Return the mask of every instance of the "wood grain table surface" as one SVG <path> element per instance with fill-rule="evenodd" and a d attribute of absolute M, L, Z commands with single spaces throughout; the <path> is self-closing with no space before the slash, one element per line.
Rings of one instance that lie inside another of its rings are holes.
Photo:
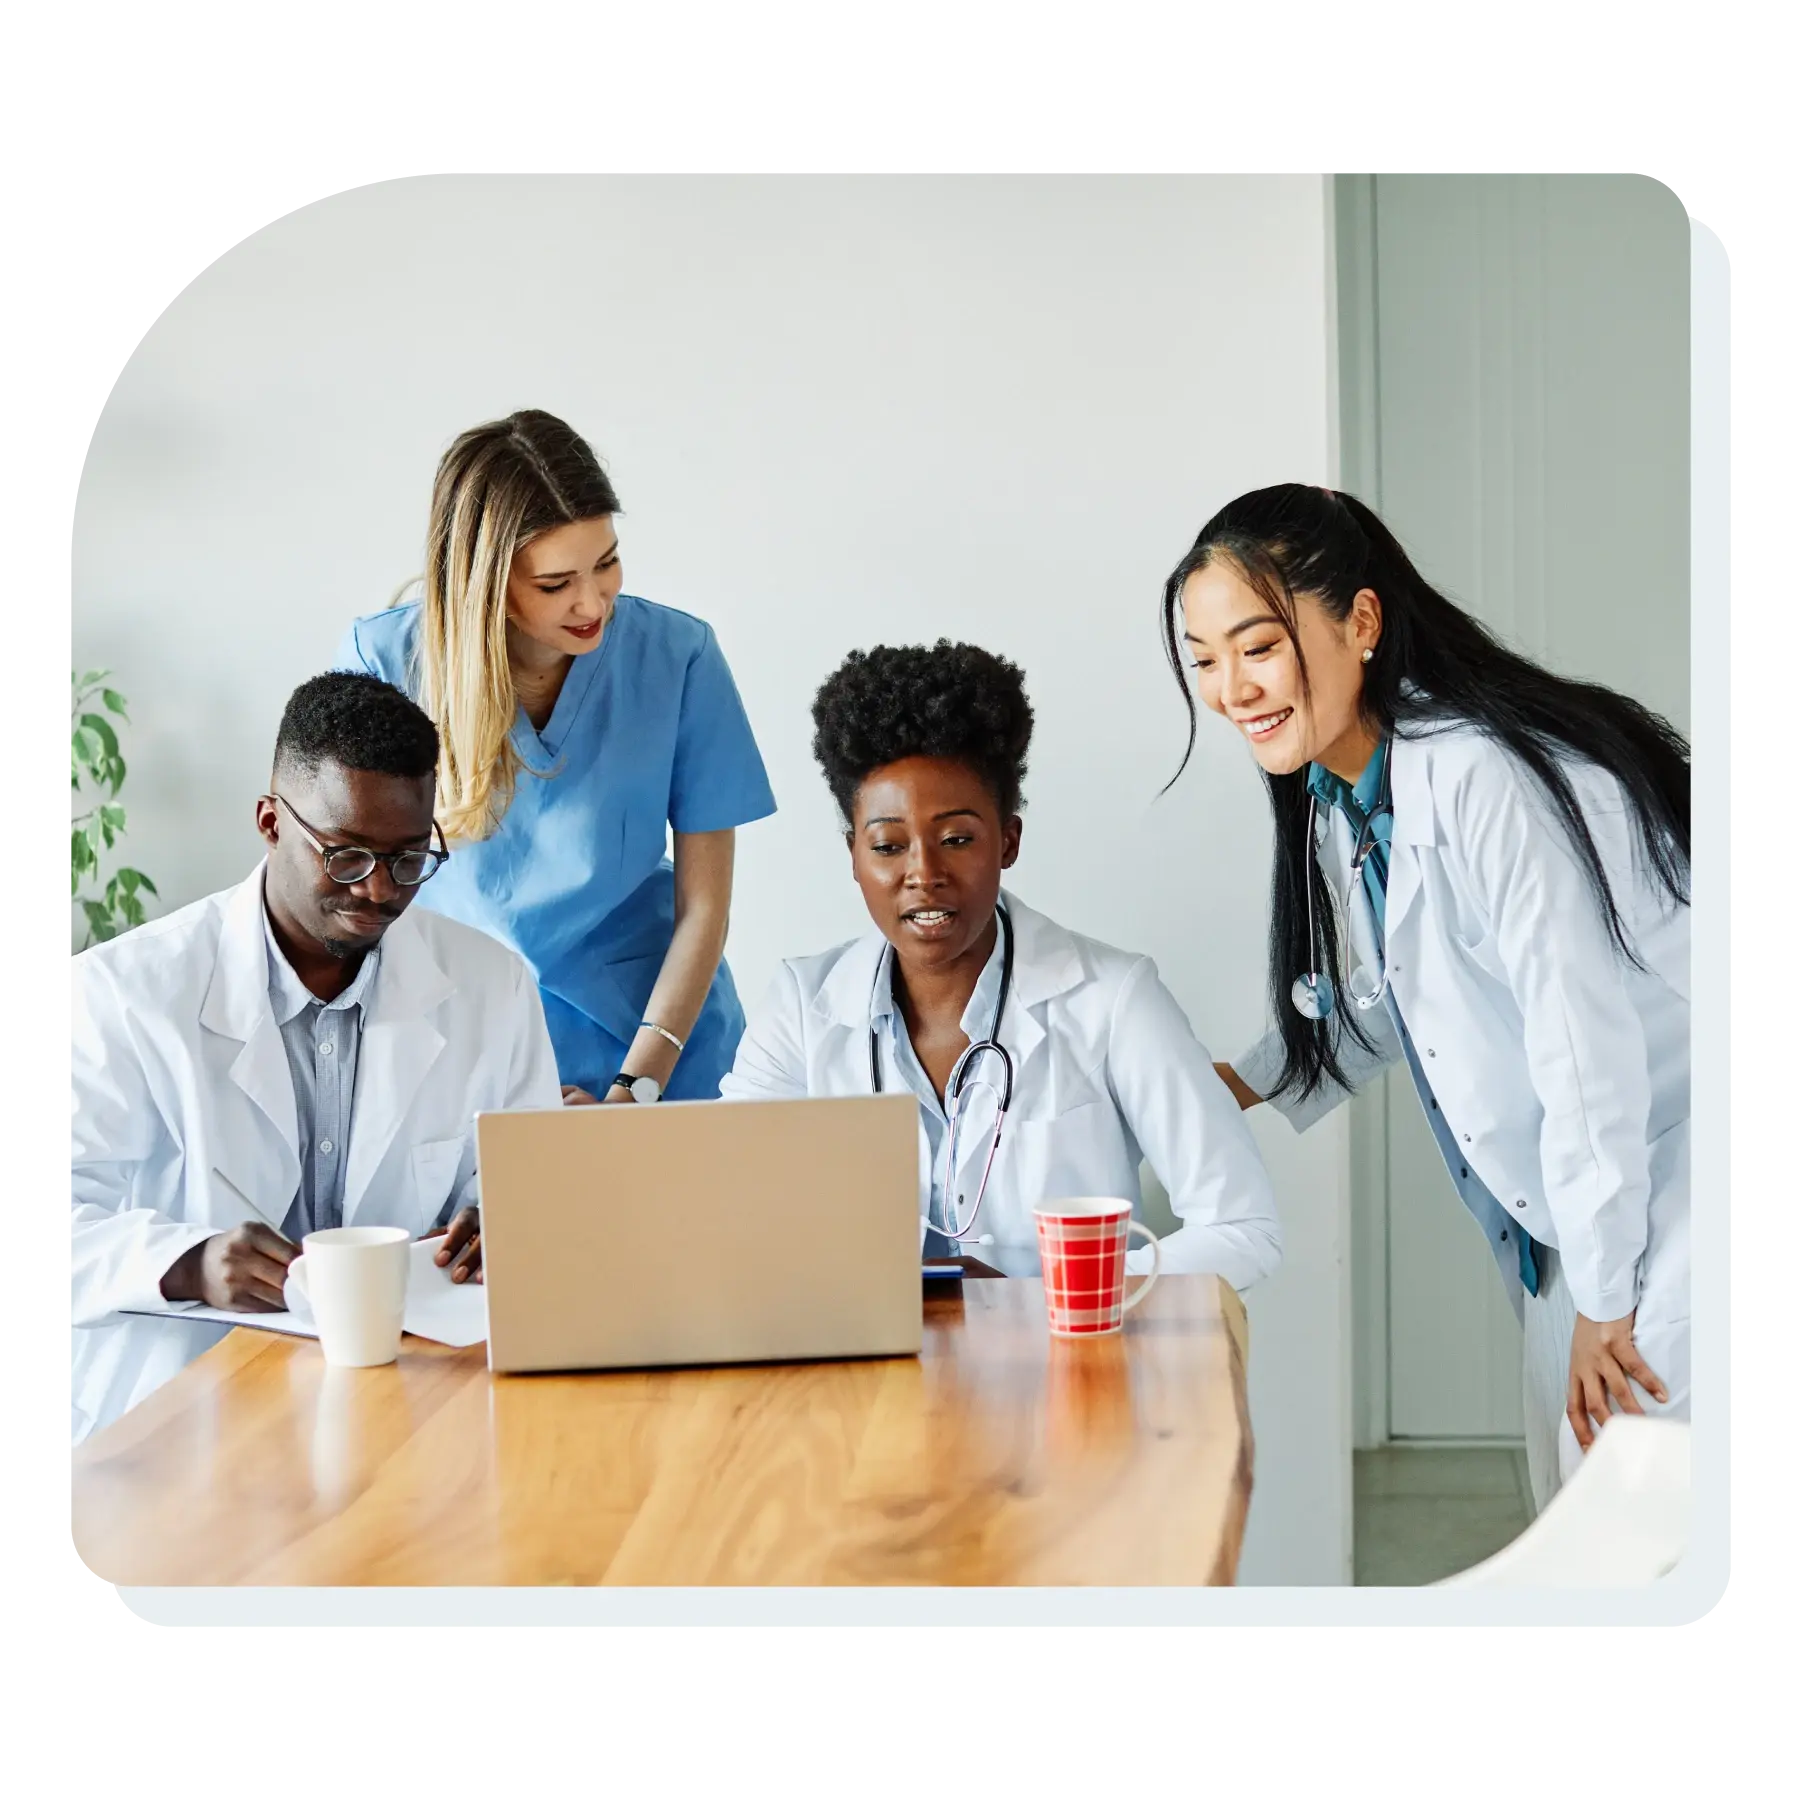
<path fill-rule="evenodd" d="M 1251 1482 L 1244 1311 L 1235 1293 L 1213 1276 L 1165 1276 L 1118 1335 L 1081 1341 L 1050 1338 L 1038 1280 L 982 1280 L 926 1285 L 924 1350 L 919 1358 L 552 1375 L 490 1376 L 483 1345 L 458 1351 L 406 1336 L 397 1363 L 369 1371 L 325 1368 L 316 1342 L 239 1329 L 73 1455 L 73 1537 L 88 1567 L 118 1585 L 1098 1585 L 1230 1583 L 1242 1540 Z"/>

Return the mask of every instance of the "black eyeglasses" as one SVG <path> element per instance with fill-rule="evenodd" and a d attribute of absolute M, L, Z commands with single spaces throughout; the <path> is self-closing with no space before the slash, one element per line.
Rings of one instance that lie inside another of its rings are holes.
<path fill-rule="evenodd" d="M 308 841 L 322 858 L 326 874 L 335 882 L 347 885 L 366 879 L 378 864 L 385 865 L 392 881 L 400 887 L 415 887 L 429 879 L 449 856 L 441 828 L 434 819 L 433 826 L 440 848 L 379 853 L 357 846 L 330 847 L 323 843 L 283 796 L 272 794 L 264 797 L 279 801 L 288 811 Z"/>

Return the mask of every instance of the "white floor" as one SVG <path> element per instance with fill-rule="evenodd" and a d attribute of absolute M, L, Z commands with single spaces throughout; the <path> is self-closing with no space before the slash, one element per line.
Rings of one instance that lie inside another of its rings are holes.
<path fill-rule="evenodd" d="M 1353 1515 L 1355 1585 L 1422 1586 L 1464 1569 L 1494 1553 L 1523 1531 L 1533 1514 L 1523 1446 L 1502 1444 L 1441 1447 L 1393 1446 L 1355 1453 Z"/>

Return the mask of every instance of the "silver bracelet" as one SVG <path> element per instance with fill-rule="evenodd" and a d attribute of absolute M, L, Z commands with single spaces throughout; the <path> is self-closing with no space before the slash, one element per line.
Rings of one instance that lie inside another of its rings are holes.
<path fill-rule="evenodd" d="M 682 1039 L 653 1021 L 643 1020 L 638 1028 L 651 1030 L 672 1045 L 679 1054 L 684 1050 L 685 1046 Z"/>

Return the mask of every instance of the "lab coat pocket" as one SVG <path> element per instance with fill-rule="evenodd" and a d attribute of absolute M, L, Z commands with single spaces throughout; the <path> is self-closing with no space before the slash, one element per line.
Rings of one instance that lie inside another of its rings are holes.
<path fill-rule="evenodd" d="M 1487 972 L 1498 972 L 1500 968 L 1496 944 L 1492 933 L 1479 921 L 1460 915 L 1455 921 L 1449 934 L 1452 943 L 1459 954 Z"/>
<path fill-rule="evenodd" d="M 463 1154 L 468 1142 L 467 1137 L 459 1136 L 417 1145 L 412 1150 L 410 1160 L 415 1200 L 419 1215 L 418 1230 L 423 1233 L 434 1229 L 443 1210 L 454 1194 Z"/>
<path fill-rule="evenodd" d="M 1014 1174 L 1010 1184 L 1028 1208 L 1039 1201 L 1083 1197 L 1125 1197 L 1137 1202 L 1137 1180 L 1130 1169 L 1117 1114 L 1110 1101 L 1097 1100 L 1070 1108 L 1049 1118 L 1024 1121 L 1010 1127 L 1011 1144 L 1000 1155 L 1012 1158 Z"/>

